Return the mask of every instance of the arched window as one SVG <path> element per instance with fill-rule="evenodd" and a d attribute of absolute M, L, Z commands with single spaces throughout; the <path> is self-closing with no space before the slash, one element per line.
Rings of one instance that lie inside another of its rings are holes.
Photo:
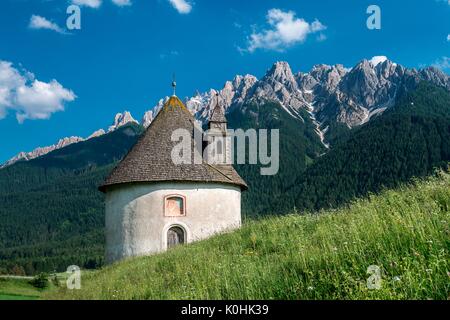
<path fill-rule="evenodd" d="M 177 195 L 170 195 L 165 197 L 164 211 L 164 215 L 170 217 L 175 217 L 184 216 L 186 215 L 185 206 L 185 199 L 183 196 Z"/>
<path fill-rule="evenodd" d="M 181 244 L 185 244 L 185 234 L 184 230 L 180 227 L 176 226 L 173 226 L 168 230 L 167 235 L 167 248 L 169 249 Z"/>
<path fill-rule="evenodd" d="M 221 138 L 219 138 L 216 145 L 217 151 L 216 149 L 216 154 L 218 155 L 222 155 L 223 153 L 223 142 Z"/>

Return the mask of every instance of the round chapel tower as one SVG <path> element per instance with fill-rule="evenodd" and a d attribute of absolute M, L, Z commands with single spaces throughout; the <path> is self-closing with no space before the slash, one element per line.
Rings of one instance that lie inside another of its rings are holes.
<path fill-rule="evenodd" d="M 128 257 L 144 255 L 160 252 L 177 245 L 207 238 L 214 234 L 237 228 L 241 225 L 241 192 L 247 189 L 246 183 L 238 174 L 227 159 L 230 149 L 226 135 L 226 120 L 221 107 L 217 104 L 211 116 L 209 127 L 217 130 L 209 130 L 215 140 L 218 136 L 226 139 L 219 140 L 219 149 L 215 148 L 214 154 L 207 157 L 214 157 L 215 161 L 199 161 L 202 163 L 176 164 L 172 160 L 171 153 L 177 142 L 172 140 L 172 133 L 178 129 L 184 129 L 191 134 L 193 155 L 196 150 L 194 139 L 194 131 L 199 130 L 193 117 L 177 96 L 173 95 L 165 104 L 141 138 L 111 173 L 99 190 L 105 193 L 106 260 L 108 264 Z"/>

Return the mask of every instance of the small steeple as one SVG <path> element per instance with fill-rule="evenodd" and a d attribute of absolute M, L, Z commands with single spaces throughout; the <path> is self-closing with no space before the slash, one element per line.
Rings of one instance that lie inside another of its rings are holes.
<path fill-rule="evenodd" d="M 219 98 L 219 94 L 217 91 L 216 96 L 216 104 L 211 115 L 210 119 L 210 123 L 214 122 L 217 123 L 226 123 L 227 121 L 225 117 L 224 112 L 220 104 Z"/>

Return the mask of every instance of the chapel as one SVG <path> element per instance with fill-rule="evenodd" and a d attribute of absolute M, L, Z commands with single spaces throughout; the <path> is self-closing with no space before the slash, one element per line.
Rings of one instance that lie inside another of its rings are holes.
<path fill-rule="evenodd" d="M 227 133 L 227 121 L 218 98 L 209 119 L 205 133 L 182 101 L 174 94 L 167 101 L 147 129 L 125 157 L 114 169 L 99 188 L 105 195 L 106 262 L 111 263 L 129 257 L 145 255 L 161 252 L 178 245 L 204 239 L 216 234 L 239 228 L 241 224 L 241 192 L 247 189 L 246 183 L 235 170 L 230 162 L 232 151 L 231 140 Z M 190 135 L 193 157 L 195 152 L 202 153 L 201 161 L 180 164 L 173 161 L 173 150 L 179 142 L 173 140 L 173 131 L 184 128 Z M 194 134 L 206 135 L 200 147 L 194 140 Z M 204 151 L 211 142 L 216 146 L 203 156 Z"/>

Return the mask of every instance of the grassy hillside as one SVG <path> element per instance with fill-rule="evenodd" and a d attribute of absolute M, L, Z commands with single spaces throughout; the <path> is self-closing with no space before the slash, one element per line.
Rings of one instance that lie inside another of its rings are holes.
<path fill-rule="evenodd" d="M 448 299 L 450 292 L 450 226 L 450 174 L 441 173 L 436 177 L 394 190 L 388 190 L 364 200 L 355 201 L 349 207 L 336 210 L 322 211 L 320 215 L 305 215 L 293 214 L 288 216 L 267 218 L 257 222 L 250 222 L 238 231 L 175 249 L 163 254 L 128 260 L 89 274 L 82 278 L 82 289 L 78 291 L 61 291 L 44 296 L 53 299 L 296 299 Z M 382 281 L 380 290 L 368 290 L 366 283 L 368 277 L 367 270 L 372 264 L 381 267 Z"/>

